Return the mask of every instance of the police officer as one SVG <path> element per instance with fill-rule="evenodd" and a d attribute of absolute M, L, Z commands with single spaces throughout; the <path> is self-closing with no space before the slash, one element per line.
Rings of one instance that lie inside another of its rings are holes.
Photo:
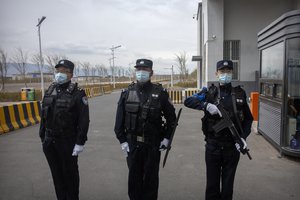
<path fill-rule="evenodd" d="M 159 175 L 159 167 L 161 152 L 167 147 L 172 130 L 175 124 L 176 117 L 175 113 L 175 109 L 173 105 L 169 100 L 169 96 L 166 90 L 159 84 L 152 84 L 150 79 L 153 74 L 152 65 L 152 61 L 147 59 L 137 59 L 135 68 L 137 83 L 133 83 L 129 85 L 128 89 L 122 91 L 118 104 L 116 116 L 115 129 L 116 136 L 119 141 L 127 159 L 129 169 L 128 186 L 128 195 L 131 200 L 156 200 L 158 195 Z M 162 115 L 166 121 L 163 127 Z"/>
<path fill-rule="evenodd" d="M 89 110 L 87 97 L 84 91 L 77 86 L 77 83 L 72 83 L 71 79 L 73 76 L 74 64 L 68 60 L 60 60 L 55 67 L 55 82 L 52 83 L 46 92 L 42 104 L 42 116 L 39 133 L 42 143 L 44 153 L 49 164 L 53 179 L 57 198 L 59 200 L 79 200 L 79 182 L 78 159 L 78 154 L 83 151 L 83 147 L 87 139 L 87 135 L 89 124 Z"/>
<path fill-rule="evenodd" d="M 240 86 L 234 87 L 231 84 L 233 72 L 233 64 L 231 60 L 222 60 L 217 63 L 217 68 L 216 75 L 219 81 L 219 85 L 217 86 L 211 85 L 208 89 L 204 88 L 198 93 L 186 99 L 184 103 L 186 107 L 194 109 L 203 110 L 205 115 L 202 119 L 202 130 L 205 135 L 206 147 L 205 159 L 206 161 L 206 172 L 207 180 L 205 196 L 206 200 L 231 200 L 233 195 L 233 187 L 235 174 L 240 157 L 240 148 L 247 149 L 246 137 L 250 134 L 253 119 L 246 100 L 246 93 Z M 238 130 L 242 139 L 243 145 L 242 147 L 238 144 L 234 142 L 233 138 L 228 128 L 223 129 L 219 133 L 215 133 L 212 128 L 217 123 L 223 115 L 215 104 L 219 102 L 228 113 Z M 237 128 L 241 127 L 242 131 Z M 221 189 L 220 186 L 220 180 L 221 182 Z"/>

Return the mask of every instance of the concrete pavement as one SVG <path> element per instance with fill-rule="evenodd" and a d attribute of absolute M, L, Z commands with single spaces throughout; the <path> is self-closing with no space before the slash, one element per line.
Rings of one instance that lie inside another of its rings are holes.
<path fill-rule="evenodd" d="M 116 139 L 113 131 L 116 107 L 119 96 L 119 91 L 111 94 L 98 97 L 89 100 L 91 121 L 88 135 L 89 139 L 86 144 L 84 151 L 79 157 L 80 177 L 80 199 L 85 200 L 122 200 L 127 199 L 127 176 L 128 171 L 125 159 L 121 150 L 120 145 Z M 55 200 L 55 194 L 51 174 L 46 160 L 42 152 L 41 143 L 38 137 L 38 125 L 0 135 L 0 200 Z M 242 156 L 238 168 L 235 183 L 234 200 L 263 200 L 267 199 L 278 200 L 290 200 L 299 199 L 300 195 L 299 187 L 300 183 L 300 162 L 286 157 L 280 158 L 278 152 L 260 135 L 252 133 L 248 139 L 248 143 L 253 160 L 249 160 L 246 156 Z M 173 147 L 170 153 L 166 166 L 160 170 L 160 179 L 159 200 L 204 200 L 205 181 L 204 143 L 201 128 L 201 122 L 202 112 L 184 108 L 174 140 Z M 177 110 L 183 105 L 176 105 Z"/>

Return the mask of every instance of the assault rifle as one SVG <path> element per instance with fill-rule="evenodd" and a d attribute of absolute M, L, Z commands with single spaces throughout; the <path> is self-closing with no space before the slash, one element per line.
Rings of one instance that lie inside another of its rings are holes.
<path fill-rule="evenodd" d="M 235 142 L 239 144 L 240 148 L 240 152 L 244 155 L 245 153 L 251 161 L 252 159 L 252 158 L 249 152 L 249 148 L 243 149 L 244 144 L 234 124 L 230 118 L 227 111 L 223 108 L 223 106 L 219 103 L 217 106 L 220 111 L 222 115 L 222 120 L 211 128 L 217 133 L 226 128 L 228 128 Z"/>
<path fill-rule="evenodd" d="M 163 164 L 163 169 L 164 167 L 165 166 L 168 155 L 171 148 L 171 146 L 175 132 L 178 125 L 178 122 L 181 114 L 182 108 L 180 108 L 180 110 L 178 112 L 176 119 L 175 124 L 170 137 L 168 145 L 166 148 L 167 149 L 164 157 Z"/>

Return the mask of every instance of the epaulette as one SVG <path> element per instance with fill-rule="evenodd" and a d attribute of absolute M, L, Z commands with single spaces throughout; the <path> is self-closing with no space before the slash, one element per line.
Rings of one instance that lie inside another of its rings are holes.
<path fill-rule="evenodd" d="M 76 85 L 79 85 L 76 83 L 70 83 L 67 89 L 67 92 L 71 94 L 72 94 L 75 89 L 76 88 L 80 88 Z"/>
<path fill-rule="evenodd" d="M 158 83 L 153 83 L 154 89 L 160 91 L 166 91 L 166 89 L 162 87 L 162 84 Z"/>
<path fill-rule="evenodd" d="M 47 95 L 51 95 L 54 89 L 56 88 L 57 84 L 56 82 L 53 82 L 49 87 L 46 92 L 45 94 Z"/>
<path fill-rule="evenodd" d="M 235 91 L 245 91 L 242 87 L 244 86 L 239 85 L 234 87 L 233 87 Z"/>
<path fill-rule="evenodd" d="M 135 87 L 135 82 L 131 82 L 128 87 L 128 89 L 131 89 Z"/>

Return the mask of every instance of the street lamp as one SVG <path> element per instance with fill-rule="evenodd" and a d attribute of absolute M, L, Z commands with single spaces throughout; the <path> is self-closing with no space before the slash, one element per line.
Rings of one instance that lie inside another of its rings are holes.
<path fill-rule="evenodd" d="M 45 16 L 41 16 L 43 17 L 40 19 L 38 19 L 38 24 L 36 26 L 38 27 L 39 43 L 40 59 L 40 67 L 39 65 L 41 76 L 41 85 L 42 97 L 43 99 L 44 93 L 44 84 L 43 69 L 43 60 L 42 55 L 41 42 L 40 27 L 42 23 L 46 18 Z"/>
<path fill-rule="evenodd" d="M 112 52 L 113 67 L 113 88 L 115 88 L 115 71 L 114 58 L 115 58 L 114 55 L 114 50 L 121 47 L 121 45 L 119 45 L 115 47 L 113 45 L 112 48 L 110 48 Z"/>

